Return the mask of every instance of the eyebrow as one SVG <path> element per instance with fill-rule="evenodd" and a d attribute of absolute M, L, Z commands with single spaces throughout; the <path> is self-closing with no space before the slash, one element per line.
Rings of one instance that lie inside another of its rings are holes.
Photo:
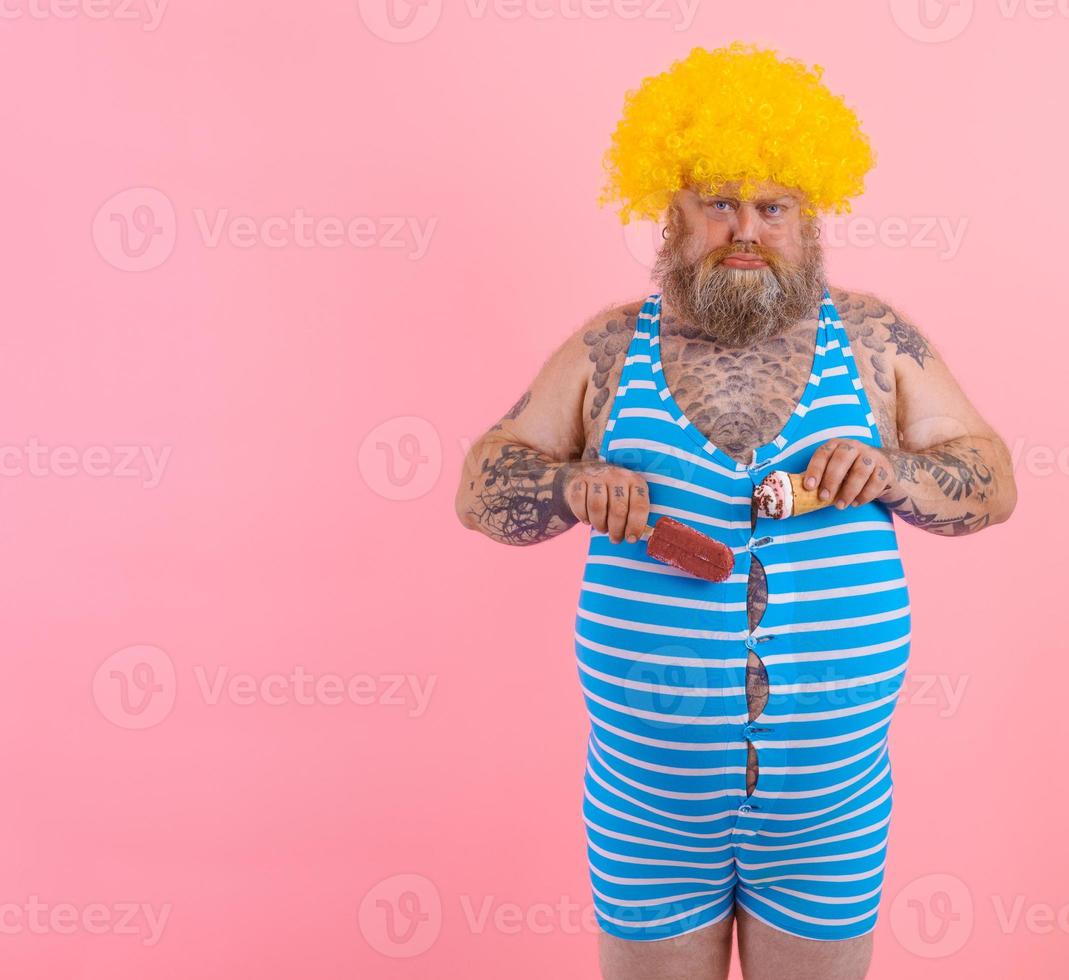
<path fill-rule="evenodd" d="M 792 204 L 797 203 L 795 198 L 787 194 L 778 196 L 756 199 L 752 202 L 756 205 L 761 205 L 773 203 L 781 204 L 785 202 Z M 724 200 L 739 204 L 741 199 L 730 195 L 724 195 L 714 194 L 705 196 L 707 200 Z"/>

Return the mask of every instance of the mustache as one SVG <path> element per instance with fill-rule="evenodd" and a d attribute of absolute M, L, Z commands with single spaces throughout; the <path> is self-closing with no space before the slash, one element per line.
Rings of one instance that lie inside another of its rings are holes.
<path fill-rule="evenodd" d="M 758 258 L 765 262 L 774 271 L 778 271 L 782 264 L 778 255 L 763 247 L 755 245 L 739 246 L 732 244 L 712 250 L 699 263 L 707 269 L 720 264 L 727 258 L 737 256 L 750 256 Z"/>

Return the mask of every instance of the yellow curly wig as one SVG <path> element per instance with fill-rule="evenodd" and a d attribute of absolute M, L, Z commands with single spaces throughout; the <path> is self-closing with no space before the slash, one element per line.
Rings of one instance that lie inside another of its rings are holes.
<path fill-rule="evenodd" d="M 820 210 L 851 211 L 849 199 L 864 191 L 864 175 L 875 165 L 875 155 L 855 113 L 821 81 L 823 69 L 819 64 L 810 68 L 794 58 L 779 59 L 775 50 L 763 50 L 736 41 L 727 47 L 709 51 L 698 47 L 666 72 L 644 79 L 639 89 L 627 92 L 623 114 L 603 160 L 608 179 L 598 203 L 622 202 L 620 217 L 626 225 L 632 216 L 658 219 L 678 189 L 690 185 L 711 193 L 727 182 L 740 181 L 742 196 L 748 196 L 758 182 L 771 181 L 800 190 L 806 198 L 805 213 L 811 216 Z"/>

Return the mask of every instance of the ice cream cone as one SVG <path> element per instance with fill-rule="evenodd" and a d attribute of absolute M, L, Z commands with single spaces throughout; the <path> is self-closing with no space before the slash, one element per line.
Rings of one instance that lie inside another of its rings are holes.
<path fill-rule="evenodd" d="M 819 500 L 819 485 L 811 490 L 806 488 L 803 484 L 804 474 L 789 473 L 788 475 L 792 486 L 793 496 L 792 516 L 798 516 L 821 508 L 831 503 L 831 499 L 825 500 Z"/>
<path fill-rule="evenodd" d="M 818 495 L 820 488 L 808 489 L 803 486 L 804 473 L 790 473 L 783 471 L 772 471 L 755 490 L 755 497 L 760 515 L 773 519 L 782 519 L 793 516 L 798 516 L 828 506 L 832 500 L 821 500 Z"/>

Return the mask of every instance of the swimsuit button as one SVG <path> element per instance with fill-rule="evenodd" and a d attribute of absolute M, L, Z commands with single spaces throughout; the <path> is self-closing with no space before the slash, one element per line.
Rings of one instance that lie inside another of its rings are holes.
<path fill-rule="evenodd" d="M 739 808 L 739 814 L 745 814 L 750 812 L 752 808 L 749 804 L 742 804 Z"/>
<path fill-rule="evenodd" d="M 757 642 L 756 638 L 752 635 L 745 638 L 744 645 L 748 648 L 752 650 L 756 648 Z"/>

